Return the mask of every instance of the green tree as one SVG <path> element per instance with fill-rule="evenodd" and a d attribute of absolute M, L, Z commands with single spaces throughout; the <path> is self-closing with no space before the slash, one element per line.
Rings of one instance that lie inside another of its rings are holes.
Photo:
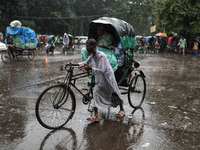
<path fill-rule="evenodd" d="M 154 7 L 155 23 L 159 29 L 160 28 L 163 32 L 164 31 L 168 33 L 173 32 L 186 36 L 185 37 L 197 35 L 200 35 L 200 27 L 199 29 L 200 23 L 200 1 L 198 0 L 161 0 L 154 0 Z"/>
<path fill-rule="evenodd" d="M 115 17 L 126 21 L 132 25 L 136 32 L 136 34 L 148 34 L 151 21 L 151 7 L 145 4 L 147 0 L 83 0 L 36 0 L 32 1 L 28 0 L 0 0 L 0 30 L 4 32 L 7 26 L 9 26 L 10 22 L 14 20 L 20 20 L 23 26 L 29 27 L 35 31 L 40 34 L 52 34 L 56 35 L 59 34 L 61 35 L 66 32 L 75 35 L 87 35 L 88 31 L 89 23 L 93 20 L 97 19 L 104 16 L 111 17 Z"/>
<path fill-rule="evenodd" d="M 137 35 L 150 35 L 150 28 L 153 24 L 152 11 L 153 13 L 153 5 L 148 3 L 145 0 L 145 2 L 143 0 L 135 2 L 133 1 L 130 6 L 130 11 L 127 20 L 129 20 L 128 22 L 133 25 L 134 28 Z"/>

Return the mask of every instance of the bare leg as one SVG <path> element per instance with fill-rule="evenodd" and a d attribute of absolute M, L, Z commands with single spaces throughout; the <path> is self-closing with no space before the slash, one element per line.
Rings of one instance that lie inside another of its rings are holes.
<path fill-rule="evenodd" d="M 120 104 L 120 111 L 124 111 L 123 104 Z"/>
<path fill-rule="evenodd" d="M 120 104 L 120 109 L 118 113 L 116 115 L 117 118 L 121 118 L 125 116 L 125 111 L 123 107 L 123 104 Z"/>
<path fill-rule="evenodd" d="M 181 48 L 179 46 L 179 53 L 181 53 Z"/>
<path fill-rule="evenodd" d="M 99 122 L 98 115 L 98 108 L 96 107 L 94 107 L 94 116 L 87 118 L 87 120 L 95 122 Z"/>
<path fill-rule="evenodd" d="M 99 119 L 98 118 L 98 108 L 96 107 L 94 107 L 94 114 L 95 118 Z"/>

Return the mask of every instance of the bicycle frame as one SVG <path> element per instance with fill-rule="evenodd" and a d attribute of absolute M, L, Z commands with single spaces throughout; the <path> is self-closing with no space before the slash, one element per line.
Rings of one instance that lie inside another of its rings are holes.
<path fill-rule="evenodd" d="M 92 75 L 92 72 L 88 70 L 87 72 L 79 73 L 74 75 L 73 73 L 74 73 L 73 71 L 75 67 L 71 66 L 70 67 L 68 70 L 66 69 L 67 65 L 65 68 L 68 72 L 64 80 L 64 82 L 67 86 L 67 90 L 69 88 L 71 88 L 71 86 L 75 88 L 83 97 L 84 98 L 88 100 L 88 102 L 91 101 L 92 97 L 93 99 L 92 87 L 93 89 L 93 84 L 92 84 L 94 81 L 94 76 L 92 76 L 92 78 L 89 89 L 85 89 L 89 91 L 85 94 L 78 88 L 77 88 L 76 84 L 76 80 L 81 79 L 85 77 L 90 77 L 88 76 Z M 87 103 L 82 102 L 85 104 Z M 90 95 L 91 93 L 91 97 Z"/>

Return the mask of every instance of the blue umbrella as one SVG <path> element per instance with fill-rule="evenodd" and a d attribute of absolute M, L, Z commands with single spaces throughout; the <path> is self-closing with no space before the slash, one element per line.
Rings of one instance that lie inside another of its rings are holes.
<path fill-rule="evenodd" d="M 146 41 L 147 43 L 152 36 L 147 36 L 146 39 Z"/>
<path fill-rule="evenodd" d="M 195 38 L 194 40 L 198 42 L 200 45 L 200 41 L 199 40 Z"/>

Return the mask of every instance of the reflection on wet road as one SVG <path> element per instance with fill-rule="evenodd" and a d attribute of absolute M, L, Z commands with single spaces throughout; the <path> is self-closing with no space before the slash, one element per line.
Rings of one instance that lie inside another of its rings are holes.
<path fill-rule="evenodd" d="M 25 58 L 19 61 L 14 61 L 9 64 L 4 64 L 1 60 L 0 63 L 1 72 L 0 81 L 1 86 L 0 95 L 0 150 L 38 150 L 42 149 L 50 150 L 79 149 L 83 150 L 88 149 L 111 149 L 138 150 L 142 149 L 155 150 L 167 150 L 200 149 L 200 139 L 199 135 L 200 129 L 200 97 L 199 93 L 200 85 L 200 59 L 191 55 L 184 56 L 172 53 L 150 54 L 145 55 L 141 54 L 136 54 L 135 59 L 141 62 L 141 68 L 144 72 L 146 76 L 147 90 L 146 98 L 141 108 L 135 110 L 129 106 L 128 102 L 127 95 L 123 95 L 126 114 L 124 118 L 118 119 L 115 116 L 119 108 L 101 109 L 99 112 L 100 123 L 91 123 L 85 119 L 92 114 L 86 110 L 88 106 L 82 103 L 82 96 L 74 90 L 76 101 L 76 111 L 73 118 L 62 128 L 58 130 L 50 130 L 46 129 L 39 124 L 35 116 L 35 104 L 38 97 L 45 88 L 56 83 L 64 78 L 66 73 L 59 70 L 61 65 L 69 60 L 76 62 L 81 61 L 81 56 L 79 51 L 72 52 L 68 52 L 67 55 L 62 55 L 58 49 L 55 54 L 46 56 L 44 52 L 38 51 L 33 62 Z M 76 83 L 82 88 L 87 85 L 88 79 L 84 79 Z"/>

